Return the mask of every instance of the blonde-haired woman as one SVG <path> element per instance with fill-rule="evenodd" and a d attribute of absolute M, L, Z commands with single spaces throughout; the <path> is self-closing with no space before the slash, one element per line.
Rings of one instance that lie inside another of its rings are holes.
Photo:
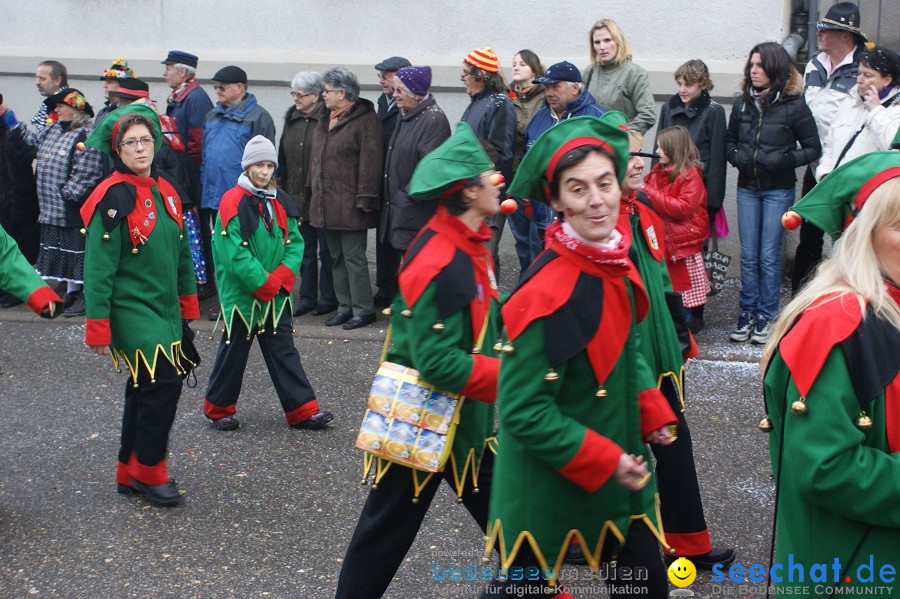
<path fill-rule="evenodd" d="M 848 221 L 852 221 L 834 248 L 832 258 L 822 263 L 815 276 L 779 315 L 764 353 L 766 415 L 759 428 L 770 433 L 770 453 L 776 484 L 776 563 L 784 563 L 790 555 L 795 563 L 840 562 L 837 586 L 850 579 L 861 565 L 896 563 L 900 557 L 895 540 L 900 536 L 900 513 L 897 509 L 900 478 L 900 300 L 900 152 L 871 152 L 836 169 L 794 207 L 798 213 L 832 235 Z"/>
<path fill-rule="evenodd" d="M 602 19 L 593 24 L 589 36 L 591 64 L 582 72 L 582 77 L 588 90 L 595 98 L 597 103 L 610 110 L 616 110 L 624 113 L 628 119 L 628 127 L 645 134 L 656 122 L 656 108 L 645 69 L 632 62 L 632 52 L 619 25 L 611 19 Z"/>

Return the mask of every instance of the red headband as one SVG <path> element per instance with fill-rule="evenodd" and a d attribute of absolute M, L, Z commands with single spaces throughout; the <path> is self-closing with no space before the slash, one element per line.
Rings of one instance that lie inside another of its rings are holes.
<path fill-rule="evenodd" d="M 879 173 L 870 179 L 861 187 L 854 200 L 849 211 L 843 227 L 843 231 L 848 227 L 859 212 L 874 190 L 887 181 L 900 176 L 900 166 L 896 166 L 887 169 Z"/>
<path fill-rule="evenodd" d="M 582 146 L 593 145 L 600 146 L 615 157 L 615 152 L 607 142 L 597 137 L 581 136 L 569 140 L 562 145 L 551 157 L 547 165 L 545 174 L 548 182 L 553 180 L 553 175 L 555 174 L 556 166 L 565 153 Z"/>

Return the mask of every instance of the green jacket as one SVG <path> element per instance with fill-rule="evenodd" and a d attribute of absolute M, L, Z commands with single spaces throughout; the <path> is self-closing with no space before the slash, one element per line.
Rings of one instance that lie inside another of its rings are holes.
<path fill-rule="evenodd" d="M 20 252 L 15 240 L 7 234 L 4 229 L 0 226 L 0 290 L 9 293 L 27 304 L 29 308 L 39 315 L 50 302 L 63 302 L 58 296 L 43 280 L 36 272 L 34 268 Z"/>
<path fill-rule="evenodd" d="M 271 232 L 266 227 L 255 196 L 237 184 L 222 196 L 212 239 L 212 247 L 221 307 L 227 337 L 231 336 L 235 317 L 240 318 L 248 331 L 265 329 L 268 322 L 275 328 L 285 308 L 291 310 L 291 290 L 303 256 L 304 242 L 297 225 L 297 213 L 290 198 L 280 189 L 276 198 L 269 203 L 273 214 Z"/>
<path fill-rule="evenodd" d="M 392 347 L 387 356 L 387 360 L 417 369 L 422 379 L 440 389 L 465 396 L 448 466 L 453 468 L 457 495 L 461 496 L 466 485 L 479 486 L 478 474 L 485 449 L 494 438 L 495 430 L 494 402 L 496 398 L 499 363 L 493 346 L 498 336 L 499 297 L 493 275 L 490 255 L 482 242 L 490 230 L 474 233 L 441 206 L 410 246 L 398 280 L 399 290 L 391 307 Z M 430 474 L 410 469 L 420 488 Z M 382 474 L 390 463 L 380 459 L 376 473 Z"/>
<path fill-rule="evenodd" d="M 657 111 L 646 70 L 630 60 L 621 65 L 612 63 L 591 65 L 583 71 L 582 78 L 588 90 L 600 105 L 607 109 L 623 112 L 627 116 L 629 128 L 645 133 L 655 124 Z"/>
<path fill-rule="evenodd" d="M 611 478 L 623 452 L 642 456 L 650 466 L 650 453 L 643 439 L 649 433 L 676 420 L 673 413 L 655 384 L 657 380 L 641 357 L 634 325 L 649 307 L 636 272 L 630 265 L 596 265 L 557 242 L 548 229 L 549 246 L 505 305 L 502 313 L 508 339 L 500 373 L 498 399 L 500 417 L 499 450 L 494 469 L 487 549 L 499 548 L 502 567 L 509 568 L 523 543 L 530 542 L 541 567 L 559 570 L 572 537 L 584 544 L 588 561 L 597 568 L 601 549 L 610 534 L 623 544 L 632 520 L 641 519 L 666 546 L 660 529 L 654 481 L 634 493 Z"/>
<path fill-rule="evenodd" d="M 860 586 L 857 569 L 873 556 L 876 579 L 883 564 L 900 565 L 900 427 L 900 382 L 897 377 L 900 362 L 900 332 L 868 310 L 864 321 L 856 297 L 846 293 L 809 308 L 779 343 L 779 349 L 768 365 L 764 381 L 767 413 L 774 427 L 769 437 L 772 467 L 777 486 L 776 563 L 784 565 L 780 573 L 787 582 L 789 556 L 804 567 L 807 577 L 813 564 L 827 564 L 827 586 Z M 857 425 L 862 411 L 872 420 L 868 431 Z M 836 558 L 841 566 L 840 580 L 831 568 Z M 800 405 L 793 405 L 802 399 L 805 414 Z M 848 575 L 853 582 L 843 582 Z"/>
<path fill-rule="evenodd" d="M 86 225 L 84 294 L 86 303 L 86 345 L 110 345 L 117 368 L 119 359 L 125 359 L 135 383 L 141 363 L 153 378 L 160 356 L 178 368 L 183 331 L 181 319 L 197 319 L 199 315 L 193 266 L 188 236 L 182 233 L 181 201 L 173 186 L 163 177 L 141 177 L 117 171 L 97 186 L 80 211 Z"/>

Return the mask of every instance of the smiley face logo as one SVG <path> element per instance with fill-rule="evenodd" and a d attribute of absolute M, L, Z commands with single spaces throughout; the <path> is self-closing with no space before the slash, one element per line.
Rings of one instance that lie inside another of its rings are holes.
<path fill-rule="evenodd" d="M 696 577 L 696 568 L 692 562 L 686 558 L 680 557 L 671 564 L 668 569 L 668 576 L 673 585 L 680 587 L 686 587 L 693 583 Z"/>

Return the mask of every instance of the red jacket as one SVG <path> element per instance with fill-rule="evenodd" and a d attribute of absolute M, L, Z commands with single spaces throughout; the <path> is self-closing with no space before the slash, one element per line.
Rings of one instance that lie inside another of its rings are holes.
<path fill-rule="evenodd" d="M 665 247 L 667 259 L 674 261 L 702 252 L 702 246 L 708 234 L 707 194 L 699 168 L 693 167 L 679 175 L 674 181 L 670 183 L 668 169 L 658 163 L 646 177 L 643 192 L 650 200 L 653 208 L 662 219 L 665 227 Z"/>

